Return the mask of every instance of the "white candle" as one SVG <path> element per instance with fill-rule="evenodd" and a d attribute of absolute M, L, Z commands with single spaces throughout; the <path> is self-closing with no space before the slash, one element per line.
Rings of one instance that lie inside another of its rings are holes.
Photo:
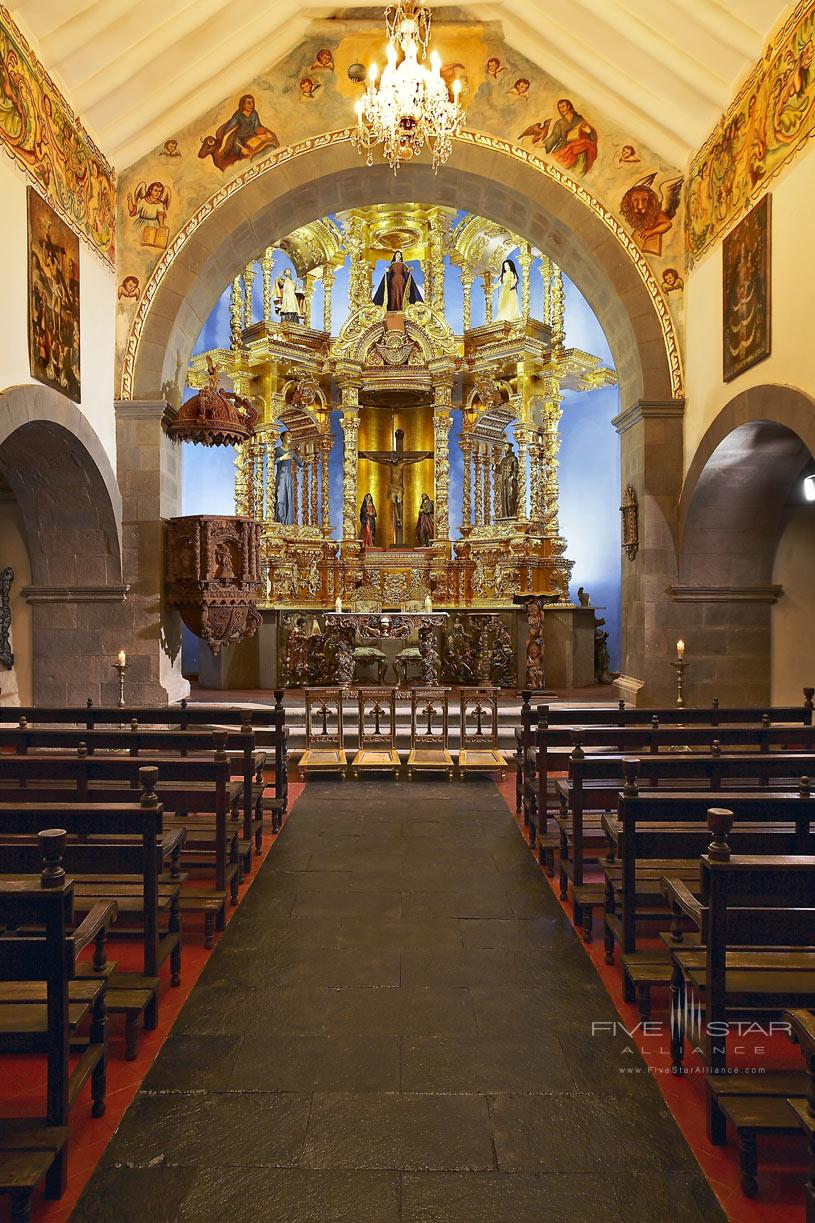
<path fill-rule="evenodd" d="M 124 650 L 120 650 L 118 654 L 118 665 L 122 667 L 126 666 L 126 654 Z"/>
<path fill-rule="evenodd" d="M 432 601 L 429 592 L 426 596 L 424 605 L 425 607 L 425 611 L 429 612 L 432 611 Z"/>
<path fill-rule="evenodd" d="M 342 612 L 342 601 L 340 596 L 337 596 L 335 603 L 335 612 L 340 613 Z"/>
<path fill-rule="evenodd" d="M 685 649 L 685 642 L 681 639 L 677 641 L 677 659 L 684 659 Z"/>

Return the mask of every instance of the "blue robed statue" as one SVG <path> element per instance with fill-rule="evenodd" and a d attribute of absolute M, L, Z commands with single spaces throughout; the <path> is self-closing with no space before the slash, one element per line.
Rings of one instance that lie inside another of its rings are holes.
<path fill-rule="evenodd" d="M 301 459 L 290 446 L 290 434 L 284 429 L 274 453 L 275 477 L 275 521 L 285 525 L 291 525 L 295 522 L 296 510 L 292 464 L 302 467 Z"/>

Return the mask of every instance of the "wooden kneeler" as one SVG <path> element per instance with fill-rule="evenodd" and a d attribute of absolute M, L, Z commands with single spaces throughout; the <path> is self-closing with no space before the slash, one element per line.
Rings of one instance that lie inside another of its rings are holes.
<path fill-rule="evenodd" d="M 407 762 L 408 778 L 412 777 L 415 772 L 447 772 L 448 779 L 452 779 L 455 765 L 448 748 L 448 688 L 438 687 L 423 687 L 411 689 L 411 748 Z"/>
<path fill-rule="evenodd" d="M 359 688 L 358 693 L 358 749 L 352 762 L 353 775 L 358 778 L 360 773 L 371 772 L 380 773 L 389 772 L 398 777 L 400 760 L 395 744 L 396 722 L 395 716 L 396 704 L 396 689 L 371 688 Z"/>
<path fill-rule="evenodd" d="M 298 762 L 301 774 L 306 775 L 310 772 L 339 772 L 344 778 L 347 767 L 347 759 L 344 747 L 343 716 L 343 688 L 305 688 L 306 749 Z"/>

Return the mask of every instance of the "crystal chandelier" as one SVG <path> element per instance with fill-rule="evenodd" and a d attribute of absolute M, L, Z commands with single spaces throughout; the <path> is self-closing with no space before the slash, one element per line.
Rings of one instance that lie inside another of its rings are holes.
<path fill-rule="evenodd" d="M 458 101 L 462 83 L 456 78 L 452 83 L 452 98 L 440 71 L 440 58 L 434 50 L 430 55 L 430 68 L 424 66 L 430 35 L 431 14 L 428 7 L 417 5 L 415 0 L 400 0 L 385 10 L 387 37 L 387 63 L 380 76 L 377 64 L 369 66 L 367 90 L 355 105 L 358 122 L 353 139 L 359 151 L 366 155 L 367 165 L 373 165 L 373 150 L 381 143 L 386 161 L 396 171 L 401 163 L 419 155 L 426 144 L 431 152 L 434 171 L 449 158 L 452 148 L 452 139 L 461 129 L 464 115 Z"/>

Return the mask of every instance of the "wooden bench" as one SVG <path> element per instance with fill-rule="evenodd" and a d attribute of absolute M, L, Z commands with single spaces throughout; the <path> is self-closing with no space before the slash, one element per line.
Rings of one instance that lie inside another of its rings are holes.
<path fill-rule="evenodd" d="M 76 980 L 77 958 L 115 916 L 114 902 L 99 902 L 74 930 L 74 882 L 65 876 L 60 861 L 64 832 L 49 829 L 40 834 L 41 861 L 46 860 L 40 875 L 0 878 L 0 978 L 30 1000 L 0 1003 L 0 1052 L 24 1050 L 44 1054 L 47 1059 L 46 1116 L 4 1119 L 0 1123 L 0 1192 L 11 1195 L 13 1223 L 28 1223 L 32 1194 L 44 1176 L 46 1197 L 61 1198 L 67 1183 L 68 1114 L 84 1085 L 90 1078 L 93 1116 L 101 1117 L 105 1110 L 106 1066 L 105 1017 L 105 978 L 90 982 Z M 42 930 L 41 935 L 15 933 L 23 926 Z M 89 1018 L 89 1035 L 80 1038 L 78 1029 Z M 71 1052 L 80 1054 L 72 1071 L 69 1060 Z"/>
<path fill-rule="evenodd" d="M 715 698 L 710 706 L 683 708 L 673 706 L 648 709 L 629 707 L 621 700 L 615 706 L 601 707 L 539 704 L 533 706 L 531 690 L 522 690 L 520 725 L 515 731 L 516 749 L 516 811 L 524 810 L 524 824 L 529 824 L 529 806 L 538 790 L 534 783 L 536 733 L 541 722 L 552 727 L 586 728 L 595 726 L 620 727 L 648 725 L 655 716 L 660 725 L 748 725 L 766 718 L 773 724 L 782 723 L 812 725 L 815 705 L 815 688 L 803 688 L 804 700 L 802 706 L 758 707 L 721 707 Z"/>
<path fill-rule="evenodd" d="M 274 690 L 275 705 L 248 710 L 244 707 L 211 705 L 183 700 L 178 705 L 160 706 L 96 706 L 90 701 L 79 707 L 39 706 L 17 707 L 0 707 L 0 725 L 14 723 L 24 718 L 26 723 L 42 727 L 69 725 L 89 729 L 129 725 L 135 719 L 140 727 L 163 726 L 184 730 L 193 729 L 249 728 L 254 731 L 257 748 L 271 748 L 274 753 L 274 798 L 265 800 L 265 809 L 271 813 L 273 831 L 277 831 L 288 806 L 287 730 L 283 702 L 283 690 Z"/>
<path fill-rule="evenodd" d="M 590 756 L 577 743 L 569 759 L 569 777 L 556 783 L 561 803 L 559 868 L 561 899 L 568 899 L 568 886 L 571 881 L 575 923 L 582 924 L 584 907 L 588 904 L 598 907 L 605 904 L 604 884 L 591 885 L 583 892 L 585 862 L 593 857 L 598 860 L 607 854 L 608 841 L 602 825 L 602 813 L 616 808 L 627 761 L 645 783 L 652 788 L 666 782 L 674 789 L 717 792 L 725 781 L 730 789 L 797 789 L 801 778 L 811 776 L 815 768 L 815 754 L 796 752 L 749 752 L 673 753 L 668 751 L 631 758 L 615 754 Z"/>
<path fill-rule="evenodd" d="M 231 774 L 230 759 L 223 746 L 207 757 L 127 756 L 102 752 L 90 756 L 82 746 L 73 755 L 54 751 L 14 756 L 0 755 L 0 799 L 7 801 L 76 801 L 89 803 L 133 800 L 138 793 L 140 766 L 152 764 L 161 770 L 156 789 L 165 811 L 165 822 L 185 828 L 184 858 L 214 874 L 214 888 L 200 887 L 186 881 L 179 902 L 180 912 L 203 914 L 205 946 L 211 947 L 215 931 L 224 929 L 227 895 L 236 905 L 240 878 L 237 846 L 239 827 L 229 821 Z M 184 815 L 192 806 L 199 813 L 196 818 Z M 214 737 L 221 743 L 225 732 L 216 732 Z M 174 813 L 168 822 L 167 811 Z"/>
<path fill-rule="evenodd" d="M 733 821 L 729 810 L 712 810 L 708 822 L 714 838 L 706 854 L 701 856 L 698 895 L 679 880 L 666 878 L 662 888 L 672 907 L 689 919 L 699 934 L 702 948 L 673 948 L 672 1006 L 675 1018 L 671 1033 L 672 1070 L 681 1076 L 683 1069 L 685 1036 L 688 1025 L 703 1007 L 706 1021 L 699 1032 L 691 1031 L 695 1043 L 701 1046 L 708 1077 L 707 1106 L 707 1129 L 710 1142 L 721 1145 L 726 1139 L 726 1116 L 711 1085 L 727 1072 L 727 1022 L 736 1012 L 741 1020 L 774 1015 L 786 1009 L 806 1005 L 815 995 L 815 856 L 733 855 L 727 841 Z M 738 948 L 740 961 L 728 960 L 728 952 Z M 700 949 L 705 959 L 699 968 Z"/>
<path fill-rule="evenodd" d="M 618 816 L 602 818 L 613 862 L 606 865 L 606 964 L 613 964 L 614 946 L 618 941 L 624 956 L 633 956 L 636 950 L 636 927 L 641 917 L 668 916 L 661 889 L 662 876 L 699 877 L 699 856 L 707 844 L 707 814 L 712 800 L 708 793 L 650 790 L 643 794 L 635 783 L 639 761 L 632 761 L 624 767 L 625 783 L 618 799 Z M 797 790 L 773 794 L 766 791 L 718 791 L 715 804 L 732 810 L 736 822 L 728 842 L 734 851 L 761 854 L 815 854 L 814 824 L 815 799 L 806 783 Z"/>
<path fill-rule="evenodd" d="M 75 911 L 81 914 L 102 900 L 114 900 L 119 918 L 110 936 L 141 934 L 143 949 L 142 973 L 110 971 L 107 976 L 107 1010 L 125 1016 L 126 1059 L 131 1060 L 137 1055 L 139 1022 L 148 1030 L 156 1029 L 159 1015 L 159 978 L 162 965 L 169 960 L 171 985 L 180 985 L 181 943 L 179 905 L 180 883 L 161 879 L 162 866 L 184 836 L 184 830 L 163 831 L 163 812 L 155 794 L 156 768 L 140 768 L 141 796 L 138 804 L 0 804 L 0 858 L 5 872 L 28 873 L 38 864 L 37 834 L 57 820 L 68 836 L 62 861 L 75 880 Z M 0 983 L 0 1001 L 11 1001 Z M 98 970 L 89 969 L 89 974 L 98 976 Z"/>
<path fill-rule="evenodd" d="M 790 1024 L 792 1038 L 799 1044 L 805 1061 L 807 1076 L 807 1088 L 804 1098 L 797 1097 L 789 1101 L 789 1105 L 793 1110 L 799 1126 L 808 1139 L 810 1164 L 808 1177 L 805 1188 L 806 1200 L 806 1223 L 815 1223 L 815 1013 L 811 1010 L 795 1009 L 785 1012 L 783 1019 Z"/>

